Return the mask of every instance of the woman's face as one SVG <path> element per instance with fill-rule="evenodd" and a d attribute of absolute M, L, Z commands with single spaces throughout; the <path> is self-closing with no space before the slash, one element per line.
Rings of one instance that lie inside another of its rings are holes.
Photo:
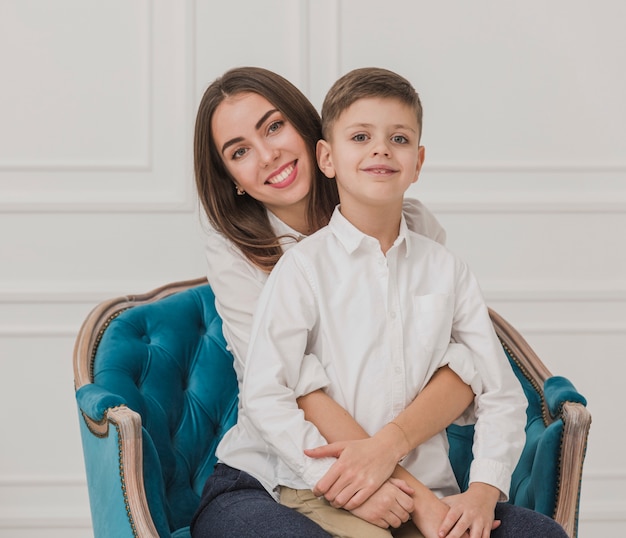
<path fill-rule="evenodd" d="M 303 138 L 276 107 L 258 93 L 242 93 L 225 99 L 215 110 L 211 125 L 214 141 L 224 163 L 239 188 L 262 203 L 277 216 L 287 223 L 301 221 L 305 213 L 313 176 L 312 161 Z"/>

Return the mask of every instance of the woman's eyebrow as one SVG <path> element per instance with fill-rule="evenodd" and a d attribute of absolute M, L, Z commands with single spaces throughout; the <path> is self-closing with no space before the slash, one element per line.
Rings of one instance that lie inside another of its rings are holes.
<path fill-rule="evenodd" d="M 269 117 L 274 113 L 278 111 L 277 109 L 271 109 L 266 112 L 259 120 L 256 124 L 254 128 L 258 130 L 267 119 Z"/>
<path fill-rule="evenodd" d="M 224 143 L 221 150 L 222 155 L 228 147 L 235 144 L 243 141 L 244 139 L 241 137 L 236 137 Z"/>
<path fill-rule="evenodd" d="M 258 130 L 267 119 L 269 117 L 274 113 L 279 111 L 276 109 L 270 109 L 263 115 L 255 125 L 255 129 Z M 243 137 L 236 137 L 224 143 L 221 150 L 222 154 L 228 147 L 232 145 L 243 141 Z"/>

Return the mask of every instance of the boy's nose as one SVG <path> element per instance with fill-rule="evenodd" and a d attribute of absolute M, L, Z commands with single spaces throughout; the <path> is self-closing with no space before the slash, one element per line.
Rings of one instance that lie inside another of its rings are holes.
<path fill-rule="evenodd" d="M 388 156 L 390 155 L 390 151 L 387 142 L 384 140 L 377 140 L 379 141 L 375 141 L 372 151 L 373 156 L 381 155 Z"/>

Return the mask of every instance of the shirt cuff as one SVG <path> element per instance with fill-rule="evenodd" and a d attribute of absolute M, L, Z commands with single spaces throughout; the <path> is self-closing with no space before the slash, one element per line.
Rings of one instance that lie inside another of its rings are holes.
<path fill-rule="evenodd" d="M 507 466 L 495 460 L 483 459 L 473 461 L 470 467 L 470 472 L 469 483 L 476 482 L 480 482 L 488 484 L 500 490 L 500 497 L 499 501 L 503 502 L 509 499 L 508 493 L 510 489 L 511 481 L 511 473 Z"/>
<path fill-rule="evenodd" d="M 325 387 L 330 386 L 330 381 L 321 363 L 315 354 L 308 354 L 303 356 L 298 380 L 294 389 L 295 399 Z"/>
<path fill-rule="evenodd" d="M 309 488 L 312 490 L 320 479 L 325 475 L 336 460 L 335 458 L 321 458 L 317 459 L 313 458 L 307 458 L 306 466 L 302 473 L 302 478 Z"/>
<path fill-rule="evenodd" d="M 472 352 L 465 346 L 451 341 L 441 361 L 440 367 L 447 366 L 467 385 L 471 388 L 475 395 L 481 394 L 483 390 L 482 380 L 476 368 Z M 475 403 L 473 401 L 463 413 L 453 423 L 460 426 L 468 425 L 476 423 Z"/>

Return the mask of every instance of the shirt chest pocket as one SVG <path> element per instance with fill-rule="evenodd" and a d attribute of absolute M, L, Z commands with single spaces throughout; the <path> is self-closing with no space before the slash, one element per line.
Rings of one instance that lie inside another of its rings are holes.
<path fill-rule="evenodd" d="M 414 319 L 412 325 L 413 329 L 416 331 L 415 338 L 421 345 L 430 350 L 446 348 L 450 342 L 453 317 L 454 313 L 454 302 L 455 298 L 454 294 L 430 294 L 430 295 L 413 296 L 413 311 Z"/>

